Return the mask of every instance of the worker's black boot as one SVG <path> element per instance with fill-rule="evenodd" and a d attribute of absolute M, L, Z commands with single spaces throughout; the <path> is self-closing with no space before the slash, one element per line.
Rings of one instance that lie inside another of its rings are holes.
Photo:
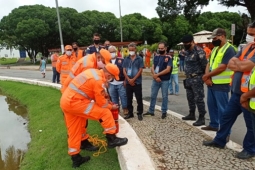
<path fill-rule="evenodd" d="M 81 143 L 81 145 L 80 149 L 82 149 L 85 150 L 83 149 L 90 151 L 97 151 L 99 148 L 91 144 L 88 140 L 87 138 L 85 141 L 84 139 Z"/>
<path fill-rule="evenodd" d="M 80 165 L 90 160 L 90 156 L 87 156 L 83 157 L 79 154 L 75 154 L 77 155 L 72 155 L 71 158 L 73 162 L 73 163 L 72 167 L 75 168 L 80 167 Z"/>
<path fill-rule="evenodd" d="M 184 117 L 182 117 L 182 120 L 196 120 L 195 113 L 196 112 L 190 112 L 189 115 L 188 115 Z"/>
<path fill-rule="evenodd" d="M 113 134 L 106 134 L 107 142 L 108 142 L 108 146 L 109 148 L 113 148 L 117 146 L 121 146 L 127 144 L 128 140 L 127 138 L 120 138 L 115 136 L 117 135 Z"/>
<path fill-rule="evenodd" d="M 193 126 L 198 126 L 205 125 L 205 120 L 204 115 L 199 115 L 199 117 L 197 121 L 193 123 Z"/>

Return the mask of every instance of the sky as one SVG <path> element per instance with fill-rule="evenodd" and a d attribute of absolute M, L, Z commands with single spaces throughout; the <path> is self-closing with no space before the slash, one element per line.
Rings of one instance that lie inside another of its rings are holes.
<path fill-rule="evenodd" d="M 82 12 L 88 10 L 95 10 L 103 12 L 110 12 L 114 13 L 116 17 L 120 17 L 119 10 L 119 1 L 117 0 L 72 0 L 74 1 L 66 0 L 58 0 L 58 5 L 60 6 L 73 8 L 77 10 L 78 12 Z M 121 14 L 122 16 L 133 13 L 137 12 L 148 18 L 158 17 L 158 16 L 155 10 L 158 0 L 120 0 L 121 6 Z M 7 16 L 14 8 L 18 8 L 19 6 L 28 5 L 43 4 L 41 5 L 52 7 L 56 7 L 55 0 L 8 0 L 1 4 L 0 17 L 1 20 L 3 16 Z M 215 0 L 212 2 L 210 4 L 202 9 L 202 12 L 210 11 L 213 12 L 220 12 L 225 11 L 236 12 L 240 11 L 242 13 L 247 13 L 247 10 L 243 7 L 239 7 L 241 6 L 229 8 L 217 4 L 219 3 Z M 0 56 L 4 56 L 6 53 L 9 56 L 16 56 L 16 54 L 10 54 L 10 51 L 2 50 L 0 52 Z"/>

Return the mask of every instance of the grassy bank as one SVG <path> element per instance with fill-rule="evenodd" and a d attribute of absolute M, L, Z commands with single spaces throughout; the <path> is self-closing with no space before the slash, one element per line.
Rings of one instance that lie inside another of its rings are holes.
<path fill-rule="evenodd" d="M 0 89 L 4 94 L 9 95 L 18 100 L 28 108 L 29 122 L 29 129 L 32 140 L 29 145 L 29 149 L 23 157 L 21 165 L 21 170 L 71 170 L 71 160 L 67 153 L 67 136 L 62 113 L 59 107 L 59 100 L 61 95 L 58 90 L 51 88 L 37 86 L 14 82 L 0 81 Z M 94 170 L 118 170 L 120 169 L 117 157 L 116 149 L 111 149 L 97 157 L 92 156 L 93 152 L 83 151 L 82 150 L 81 155 L 90 155 L 92 159 L 80 167 L 79 169 Z M 99 123 L 94 121 L 89 122 L 88 132 L 90 135 L 97 134 L 102 137 L 102 129 Z M 38 131 L 42 129 L 42 133 Z"/>
<path fill-rule="evenodd" d="M 1 57 L 0 60 L 0 65 L 16 64 L 14 63 L 16 63 L 18 59 L 16 58 L 9 58 Z"/>

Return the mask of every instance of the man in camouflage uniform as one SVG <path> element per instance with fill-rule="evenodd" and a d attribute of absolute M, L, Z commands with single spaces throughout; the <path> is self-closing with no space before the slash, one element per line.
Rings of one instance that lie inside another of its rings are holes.
<path fill-rule="evenodd" d="M 183 44 L 186 51 L 186 55 L 185 60 L 186 65 L 185 72 L 186 78 L 184 81 L 184 86 L 186 90 L 187 97 L 189 108 L 189 115 L 186 116 L 181 119 L 186 120 L 196 120 L 195 114 L 196 106 L 197 106 L 199 114 L 199 117 L 197 121 L 193 123 L 193 126 L 200 126 L 205 124 L 205 119 L 204 117 L 206 113 L 205 106 L 204 97 L 205 97 L 204 93 L 204 89 L 202 77 L 205 72 L 205 70 L 207 63 L 206 55 L 203 49 L 199 46 L 195 45 L 194 40 L 192 35 L 187 35 L 182 38 L 182 40 Z"/>

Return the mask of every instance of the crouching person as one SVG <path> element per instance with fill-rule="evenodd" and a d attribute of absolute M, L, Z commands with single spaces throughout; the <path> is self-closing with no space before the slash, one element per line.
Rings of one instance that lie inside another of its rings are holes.
<path fill-rule="evenodd" d="M 90 160 L 89 156 L 82 157 L 79 153 L 80 153 L 81 140 L 82 136 L 82 129 L 85 123 L 85 119 L 98 120 L 103 128 L 107 139 L 108 147 L 111 148 L 124 145 L 128 142 L 128 138 L 120 138 L 116 137 L 116 129 L 115 122 L 112 115 L 111 110 L 115 110 L 118 109 L 118 105 L 114 105 L 110 104 L 104 96 L 105 92 L 105 83 L 108 81 L 114 79 L 119 80 L 119 70 L 117 66 L 112 64 L 107 64 L 104 68 L 100 70 L 94 69 L 89 69 L 81 73 L 73 79 L 70 83 L 68 87 L 64 92 L 61 98 L 60 102 L 60 106 L 64 113 L 68 134 L 68 153 L 71 157 L 73 164 L 74 168 L 78 167 L 82 164 Z"/>

